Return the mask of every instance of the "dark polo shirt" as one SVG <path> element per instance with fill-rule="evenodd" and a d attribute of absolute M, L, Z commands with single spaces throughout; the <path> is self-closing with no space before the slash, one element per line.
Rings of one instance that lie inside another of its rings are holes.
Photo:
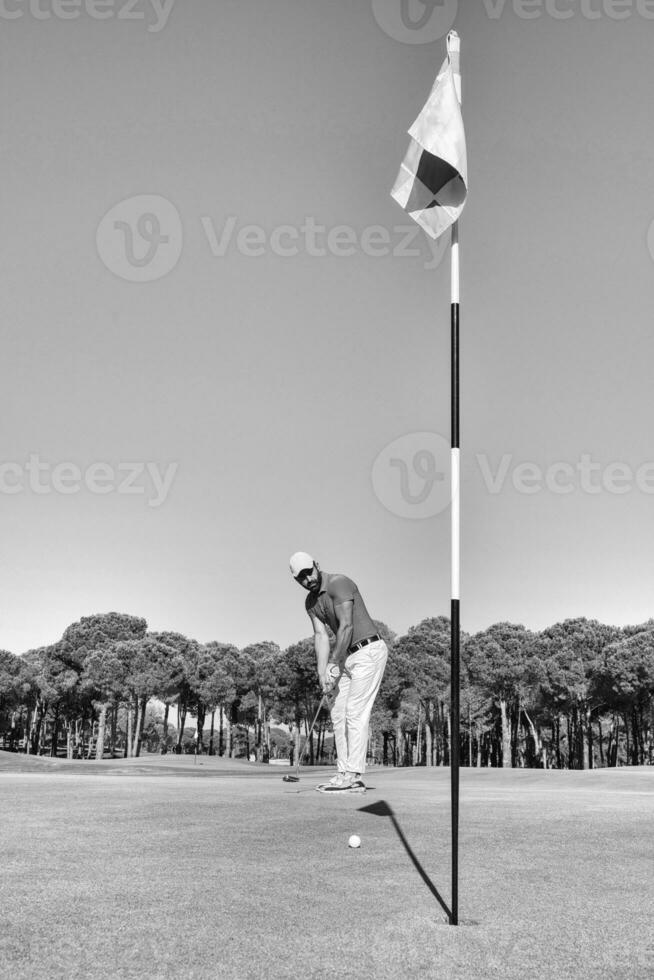
<path fill-rule="evenodd" d="M 338 630 L 338 621 L 335 609 L 339 604 L 348 601 L 353 601 L 353 630 L 351 645 L 378 632 L 366 608 L 357 586 L 351 579 L 342 574 L 329 574 L 322 571 L 320 589 L 317 594 L 309 593 L 305 601 L 306 612 L 316 617 L 324 624 L 329 626 L 335 635 Z"/>

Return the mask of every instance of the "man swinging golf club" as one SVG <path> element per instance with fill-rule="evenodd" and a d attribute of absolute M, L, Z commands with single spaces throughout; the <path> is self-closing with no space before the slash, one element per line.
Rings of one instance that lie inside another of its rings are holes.
<path fill-rule="evenodd" d="M 337 758 L 337 774 L 329 781 L 316 788 L 325 793 L 366 792 L 362 778 L 365 768 L 370 714 L 384 674 L 388 653 L 387 645 L 378 633 L 355 583 L 344 574 L 329 574 L 320 570 L 318 563 L 306 552 L 296 552 L 290 559 L 291 574 L 308 593 L 304 605 L 313 626 L 318 675 L 323 692 L 333 692 L 335 696 L 331 708 Z M 336 637 L 334 649 L 330 651 L 328 625 Z"/>

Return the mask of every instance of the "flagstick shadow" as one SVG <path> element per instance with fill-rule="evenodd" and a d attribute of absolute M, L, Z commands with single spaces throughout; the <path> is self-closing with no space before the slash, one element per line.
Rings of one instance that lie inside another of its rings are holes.
<path fill-rule="evenodd" d="M 392 809 L 384 800 L 361 808 L 360 812 L 372 814 L 378 816 L 388 816 L 401 842 L 418 873 L 429 890 L 436 899 L 447 916 L 449 922 L 453 918 L 450 910 L 434 884 L 428 876 L 407 840 L 398 822 Z"/>

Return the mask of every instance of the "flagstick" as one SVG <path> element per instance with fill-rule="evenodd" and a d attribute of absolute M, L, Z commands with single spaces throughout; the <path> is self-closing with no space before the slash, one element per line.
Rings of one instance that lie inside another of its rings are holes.
<path fill-rule="evenodd" d="M 426 103 L 409 131 L 411 141 L 390 195 L 434 240 L 450 227 L 451 231 L 451 508 L 451 682 L 450 737 L 452 860 L 452 907 L 448 917 L 452 925 L 458 925 L 458 836 L 459 814 L 460 684 L 460 611 L 459 606 L 460 522 L 459 489 L 460 480 L 459 437 L 459 251 L 457 218 L 462 212 L 467 194 L 467 156 L 461 111 L 460 38 L 455 30 L 447 35 L 447 56 Z"/>
<path fill-rule="evenodd" d="M 451 494 L 451 712 L 450 735 L 451 803 L 452 861 L 452 898 L 450 924 L 458 925 L 458 835 L 459 813 L 459 732 L 460 724 L 459 685 L 460 627 L 459 592 L 460 538 L 459 472 L 460 468 L 459 450 L 459 266 L 458 221 L 452 225 L 451 244 Z"/>
<path fill-rule="evenodd" d="M 451 227 L 451 709 L 450 732 L 451 809 L 452 865 L 452 893 L 450 925 L 458 925 L 458 842 L 459 820 L 459 757 L 460 735 L 460 499 L 460 448 L 459 415 L 460 401 L 459 378 L 459 239 L 457 220 Z M 447 39 L 457 97 L 461 103 L 460 40 L 456 32 L 451 32 Z"/>

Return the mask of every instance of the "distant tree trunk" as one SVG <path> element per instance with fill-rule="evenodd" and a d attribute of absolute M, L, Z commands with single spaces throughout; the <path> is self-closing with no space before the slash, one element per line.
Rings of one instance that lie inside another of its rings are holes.
<path fill-rule="evenodd" d="M 74 747 L 73 751 L 74 757 L 79 759 L 83 757 L 83 727 L 84 721 L 83 717 L 79 717 L 75 720 L 74 727 Z"/>
<path fill-rule="evenodd" d="M 257 757 L 261 762 L 262 752 L 263 730 L 263 700 L 261 695 L 259 692 L 257 703 L 256 741 Z"/>
<path fill-rule="evenodd" d="M 432 768 L 434 764 L 433 737 L 435 722 L 434 702 L 430 700 L 427 706 L 425 718 L 425 765 Z"/>
<path fill-rule="evenodd" d="M 55 707 L 53 721 L 50 756 L 56 758 L 57 758 L 59 726 L 59 715 L 60 709 L 58 703 Z"/>
<path fill-rule="evenodd" d="M 119 705 L 117 701 L 113 701 L 111 706 L 110 719 L 110 742 L 109 751 L 112 759 L 115 756 L 117 737 L 117 729 Z"/>
<path fill-rule="evenodd" d="M 41 736 L 43 727 L 43 722 L 47 709 L 47 704 L 44 700 L 39 699 L 33 718 L 33 726 L 30 738 L 30 748 L 32 754 L 38 755 L 40 751 Z"/>
<path fill-rule="evenodd" d="M 441 767 L 447 765 L 446 756 L 447 746 L 449 746 L 449 707 L 446 706 L 444 701 L 440 701 L 439 706 L 439 723 L 437 727 L 437 765 Z"/>
<path fill-rule="evenodd" d="M 218 755 L 222 757 L 224 753 L 224 712 L 223 705 L 222 702 L 219 706 L 219 728 L 218 751 Z"/>
<path fill-rule="evenodd" d="M 584 745 L 582 727 L 582 719 L 576 704 L 572 710 L 571 746 L 570 769 L 584 769 Z"/>
<path fill-rule="evenodd" d="M 594 767 L 594 748 L 591 711 L 590 706 L 586 706 L 586 722 L 587 744 L 587 768 L 591 771 Z"/>
<path fill-rule="evenodd" d="M 165 701 L 165 706 L 163 722 L 162 739 L 162 754 L 166 754 L 168 747 L 168 743 L 167 745 L 169 722 L 168 721 L 169 717 L 170 705 L 168 701 Z"/>
<path fill-rule="evenodd" d="M 560 737 L 560 717 L 558 714 L 552 728 L 553 741 L 555 745 L 556 765 L 557 769 L 561 769 L 561 760 Z"/>
<path fill-rule="evenodd" d="M 181 751 L 186 719 L 187 709 L 186 702 L 178 703 L 178 734 L 176 747 L 178 755 Z"/>
<path fill-rule="evenodd" d="M 600 766 L 603 767 L 605 762 L 604 758 L 603 747 L 603 732 L 602 728 L 601 719 L 598 714 L 597 724 L 598 722 L 598 746 L 599 750 Z"/>
<path fill-rule="evenodd" d="M 501 733 L 502 747 L 502 768 L 513 768 L 511 754 L 511 734 L 507 712 L 507 703 L 504 698 L 500 698 Z"/>
<path fill-rule="evenodd" d="M 92 751 L 94 750 L 95 744 L 95 740 L 97 736 L 96 726 L 96 722 L 92 717 L 91 724 L 91 732 L 89 738 L 88 746 L 86 754 L 86 759 L 90 760 Z"/>
<path fill-rule="evenodd" d="M 215 709 L 213 709 L 211 713 L 210 728 L 209 753 L 210 757 L 214 755 L 214 740 L 215 718 Z"/>
<path fill-rule="evenodd" d="M 509 715 L 509 730 L 511 734 L 511 759 L 513 767 L 519 766 L 520 758 L 520 748 L 519 744 L 520 740 L 521 712 L 521 703 L 519 698 L 517 704 L 517 710 L 513 716 Z M 515 716 L 515 726 L 512 722 Z"/>
<path fill-rule="evenodd" d="M 418 708 L 418 712 L 416 738 L 415 745 L 413 746 L 412 763 L 415 766 L 420 765 L 422 760 L 421 750 L 422 746 L 422 706 L 419 701 Z"/>
<path fill-rule="evenodd" d="M 203 702 L 199 702 L 197 706 L 197 719 L 196 742 L 196 750 L 199 754 L 203 754 L 203 730 L 206 714 L 206 708 Z"/>
<path fill-rule="evenodd" d="M 643 764 L 652 765 L 652 751 L 651 730 L 648 718 L 645 712 L 645 708 L 642 704 L 640 709 L 641 721 L 642 745 L 642 754 Z"/>
<path fill-rule="evenodd" d="M 425 716 L 425 765 L 430 767 L 434 765 L 434 731 L 436 727 L 436 714 L 433 701 L 429 701 L 427 705 L 427 710 Z"/>
<path fill-rule="evenodd" d="M 631 747 L 629 733 L 629 721 L 627 712 L 625 711 L 623 718 L 625 727 L 626 747 L 626 764 L 629 765 L 631 756 Z"/>
<path fill-rule="evenodd" d="M 132 708 L 133 714 L 133 732 L 132 757 L 136 757 L 138 755 L 138 751 L 140 740 L 140 720 L 142 709 L 142 698 L 135 696 Z"/>
<path fill-rule="evenodd" d="M 232 758 L 233 746 L 232 712 L 232 706 L 231 704 L 227 706 L 225 714 L 226 725 L 225 730 L 225 754 L 228 758 Z"/>
<path fill-rule="evenodd" d="M 577 767 L 581 770 L 588 770 L 588 765 L 587 743 L 588 741 L 587 722 L 587 715 L 585 707 L 581 703 L 575 706 L 576 749 L 577 761 Z"/>
<path fill-rule="evenodd" d="M 106 715 L 109 704 L 105 701 L 101 706 L 98 725 L 98 731 L 95 756 L 96 760 L 102 760 L 104 753 L 104 745 L 106 725 Z"/>
<path fill-rule="evenodd" d="M 398 720 L 396 728 L 395 738 L 396 742 L 395 750 L 396 754 L 396 758 L 395 765 L 404 766 L 403 754 L 401 750 L 403 743 L 403 739 L 401 723 Z"/>
<path fill-rule="evenodd" d="M 145 717 L 146 709 L 148 700 L 147 696 L 136 699 L 135 711 L 136 717 L 135 723 L 133 757 L 140 757 L 140 752 L 143 738 Z"/>
<path fill-rule="evenodd" d="M 634 705 L 631 712 L 632 718 L 632 761 L 633 765 L 638 766 L 640 763 L 640 730 L 637 707 Z"/>
<path fill-rule="evenodd" d="M 131 698 L 126 707 L 127 729 L 125 752 L 125 757 L 131 758 L 132 754 L 133 740 L 133 716 Z"/>
<path fill-rule="evenodd" d="M 32 721 L 33 715 L 36 710 L 36 706 L 33 710 L 29 708 L 27 710 L 23 735 L 24 739 L 24 754 L 30 754 L 31 746 L 30 741 Z"/>
<path fill-rule="evenodd" d="M 503 750 L 502 739 L 501 718 L 500 720 L 499 729 L 499 735 L 496 729 L 496 731 L 492 733 L 491 765 L 498 768 L 503 767 L 502 754 Z"/>
<path fill-rule="evenodd" d="M 542 743 L 539 732 L 537 730 L 533 722 L 525 709 L 523 708 L 523 713 L 528 723 L 534 746 L 534 755 L 535 759 L 541 759 L 542 755 Z"/>
<path fill-rule="evenodd" d="M 468 723 L 467 727 L 468 731 L 468 767 L 472 769 L 472 727 L 471 710 L 470 701 L 468 704 Z"/>
<path fill-rule="evenodd" d="M 619 729 L 619 715 L 614 712 L 610 725 L 607 750 L 607 760 L 609 767 L 616 767 L 618 759 Z"/>

